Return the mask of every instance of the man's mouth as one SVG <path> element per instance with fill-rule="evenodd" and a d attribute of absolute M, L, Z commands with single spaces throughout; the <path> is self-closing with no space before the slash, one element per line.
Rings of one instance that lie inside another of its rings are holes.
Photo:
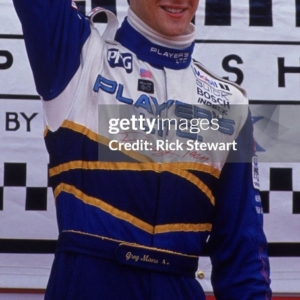
<path fill-rule="evenodd" d="M 183 9 L 175 8 L 163 7 L 164 10 L 170 13 L 175 14 L 179 14 L 183 12 L 185 10 Z"/>

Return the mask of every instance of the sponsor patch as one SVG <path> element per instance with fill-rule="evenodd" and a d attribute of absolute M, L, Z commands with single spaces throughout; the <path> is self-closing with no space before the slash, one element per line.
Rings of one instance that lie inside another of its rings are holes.
<path fill-rule="evenodd" d="M 128 53 L 120 53 L 119 50 L 120 49 L 114 48 L 108 50 L 107 57 L 108 62 L 111 68 L 120 67 L 125 69 L 127 73 L 131 73 L 132 71 L 132 54 Z"/>
<path fill-rule="evenodd" d="M 149 93 L 153 94 L 154 92 L 154 85 L 152 81 L 141 79 L 139 79 L 138 82 L 138 91 L 143 91 L 141 92 Z"/>
<path fill-rule="evenodd" d="M 253 187 L 256 189 L 260 189 L 259 175 L 258 160 L 257 156 L 253 156 L 252 161 L 252 177 Z"/>
<path fill-rule="evenodd" d="M 256 206 L 256 208 L 255 206 L 257 214 L 263 214 L 263 208 L 261 207 Z"/>

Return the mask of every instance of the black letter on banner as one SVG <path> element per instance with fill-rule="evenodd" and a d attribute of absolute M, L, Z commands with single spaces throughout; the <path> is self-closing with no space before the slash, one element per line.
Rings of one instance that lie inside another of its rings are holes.
<path fill-rule="evenodd" d="M 300 0 L 296 0 L 296 27 L 300 27 Z"/>
<path fill-rule="evenodd" d="M 206 0 L 205 19 L 205 25 L 230 26 L 231 24 L 231 5 L 230 0 Z"/>
<path fill-rule="evenodd" d="M 27 132 L 30 132 L 31 131 L 30 126 L 30 121 L 39 113 L 34 113 L 30 116 L 32 117 L 27 117 L 25 113 L 22 112 L 21 114 L 24 119 L 26 120 L 27 128 Z"/>
<path fill-rule="evenodd" d="M 273 25 L 272 18 L 272 1 L 268 0 L 269 1 L 263 0 L 250 0 L 250 26 L 271 26 Z"/>
<path fill-rule="evenodd" d="M 241 58 L 239 56 L 235 55 L 232 54 L 225 57 L 222 62 L 222 66 L 225 71 L 236 74 L 237 78 L 235 82 L 235 83 L 240 84 L 243 82 L 244 77 L 243 72 L 238 68 L 229 66 L 229 62 L 232 60 L 236 61 L 237 64 L 242 64 L 243 62 Z M 222 77 L 225 79 L 229 80 L 229 77 Z"/>
<path fill-rule="evenodd" d="M 96 7 L 102 7 L 113 12 L 115 14 L 117 14 L 116 9 L 116 0 L 92 0 L 92 9 Z M 95 23 L 106 23 L 107 21 L 106 15 L 102 13 L 100 13 L 93 19 Z"/>
<path fill-rule="evenodd" d="M 7 51 L 0 51 L 0 58 L 1 56 L 6 58 L 6 62 L 1 64 L 0 62 L 0 69 L 5 70 L 3 69 L 8 69 L 12 66 L 13 62 L 13 57 L 11 53 Z"/>
<path fill-rule="evenodd" d="M 3 187 L 0 187 L 0 211 L 4 210 L 3 209 L 3 202 L 4 196 L 3 194 L 4 190 L 3 192 Z"/>
<path fill-rule="evenodd" d="M 6 115 L 6 131 L 17 131 L 20 127 L 20 122 L 18 120 L 18 114 L 14 112 L 7 112 Z M 13 123 L 15 125 L 12 127 L 10 127 L 9 123 Z"/>
<path fill-rule="evenodd" d="M 279 57 L 278 60 L 278 87 L 285 87 L 285 73 L 300 73 L 300 67 L 286 67 L 284 64 L 284 59 L 283 57 Z"/>

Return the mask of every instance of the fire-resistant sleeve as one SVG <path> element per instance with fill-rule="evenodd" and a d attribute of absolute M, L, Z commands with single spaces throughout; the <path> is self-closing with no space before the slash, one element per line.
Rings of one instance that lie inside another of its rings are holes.
<path fill-rule="evenodd" d="M 215 295 L 218 300 L 262 300 L 271 299 L 269 262 L 267 252 L 267 243 L 265 235 L 263 231 L 263 218 L 261 201 L 258 189 L 258 170 L 257 159 L 254 152 L 253 131 L 250 112 L 248 118 L 237 139 L 236 151 L 231 152 L 220 176 L 219 186 L 216 198 L 216 212 L 213 224 L 211 235 L 208 243 L 210 251 L 210 255 L 213 268 L 212 273 L 212 283 Z"/>
<path fill-rule="evenodd" d="M 73 7 L 70 0 L 32 0 L 28 1 L 20 0 L 13 0 L 16 11 L 22 25 L 25 43 L 35 82 L 38 94 L 42 96 L 44 100 L 50 100 L 58 96 L 64 89 L 75 73 L 79 66 L 81 49 L 90 33 L 90 28 L 88 20 Z"/>

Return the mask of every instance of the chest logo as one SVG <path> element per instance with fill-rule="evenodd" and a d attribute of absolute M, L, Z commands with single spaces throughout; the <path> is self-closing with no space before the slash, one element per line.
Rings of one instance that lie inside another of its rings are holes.
<path fill-rule="evenodd" d="M 141 79 L 139 79 L 138 82 L 138 91 L 139 91 L 152 94 L 154 93 L 154 85 L 152 81 Z"/>
<path fill-rule="evenodd" d="M 128 53 L 120 53 L 119 49 L 118 49 L 113 48 L 108 50 L 107 57 L 108 62 L 111 68 L 120 67 L 125 69 L 127 73 L 131 73 L 132 71 L 132 54 Z"/>

